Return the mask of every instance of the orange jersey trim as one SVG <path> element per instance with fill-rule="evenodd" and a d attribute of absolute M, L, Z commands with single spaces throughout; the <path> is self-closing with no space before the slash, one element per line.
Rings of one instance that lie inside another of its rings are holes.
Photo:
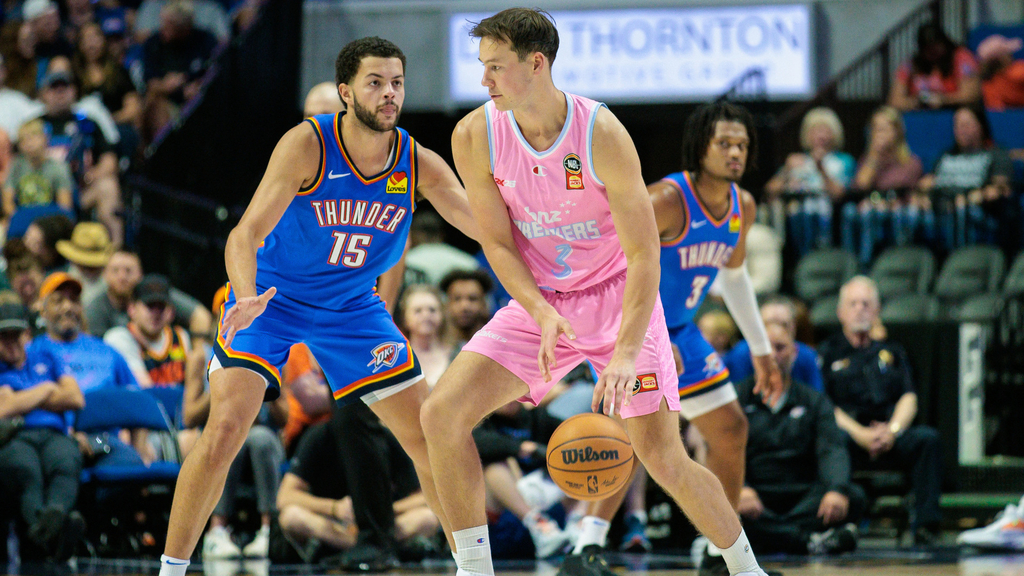
<path fill-rule="evenodd" d="M 310 186 L 300 189 L 297 193 L 298 196 L 304 196 L 309 194 L 316 190 L 322 182 L 326 168 L 326 147 L 323 134 L 318 122 L 314 120 L 310 120 L 314 128 L 320 142 L 321 150 L 321 155 L 320 168 L 316 180 Z"/>
<path fill-rule="evenodd" d="M 281 376 L 279 371 L 260 357 L 252 354 L 233 350 L 227 346 L 223 337 L 223 322 L 225 311 L 226 303 L 221 306 L 220 317 L 218 321 L 218 325 L 217 342 L 225 353 L 230 358 L 249 360 L 259 365 L 267 370 L 274 375 L 280 386 L 281 380 Z M 228 288 L 230 291 L 230 283 L 227 283 Z"/>
<path fill-rule="evenodd" d="M 688 207 L 683 195 L 684 194 L 681 188 L 677 182 L 669 178 L 666 178 L 661 181 L 673 186 L 678 193 L 679 199 L 681 203 L 681 207 L 683 214 L 684 226 L 681 233 L 673 239 L 667 241 L 661 240 L 661 247 L 671 247 L 678 243 L 685 237 L 689 230 L 690 226 L 690 217 Z"/>
<path fill-rule="evenodd" d="M 709 378 L 697 382 L 680 389 L 679 392 L 680 396 L 688 396 L 694 393 L 719 383 L 729 378 L 729 371 L 726 369 L 721 372 Z"/>
<path fill-rule="evenodd" d="M 735 207 L 735 197 L 734 190 L 730 190 L 730 206 L 723 218 L 719 220 L 714 218 L 709 212 L 700 198 L 692 182 L 689 172 L 684 171 L 683 173 L 689 187 L 691 194 L 703 213 L 712 224 L 716 227 L 720 227 L 729 220 Z"/>
<path fill-rule="evenodd" d="M 406 362 L 400 365 L 379 374 L 375 374 L 360 380 L 354 382 L 334 392 L 333 397 L 336 400 L 357 390 L 368 385 L 390 378 L 414 367 L 415 364 L 414 355 L 406 339 L 406 345 L 408 353 L 408 357 Z"/>
<path fill-rule="evenodd" d="M 334 128 L 334 132 L 338 147 L 345 161 L 352 171 L 353 174 L 364 184 L 369 184 L 377 182 L 388 177 L 393 170 L 398 165 L 402 150 L 402 134 L 399 130 L 394 129 L 396 136 L 395 153 L 392 163 L 388 166 L 377 176 L 369 179 L 365 178 L 348 156 L 340 134 L 340 114 L 335 118 Z"/>

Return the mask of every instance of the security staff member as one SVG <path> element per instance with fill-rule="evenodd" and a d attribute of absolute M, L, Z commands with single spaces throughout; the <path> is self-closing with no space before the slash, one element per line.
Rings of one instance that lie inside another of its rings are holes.
<path fill-rule="evenodd" d="M 941 466 L 939 436 L 934 428 L 912 425 L 917 412 L 917 400 L 905 351 L 896 343 L 872 340 L 869 333 L 878 319 L 879 299 L 876 284 L 867 277 L 857 276 L 842 286 L 837 311 L 843 332 L 831 337 L 819 346 L 825 390 L 834 403 L 837 425 L 848 434 L 853 469 L 902 469 L 910 476 L 915 502 L 912 524 L 917 544 L 930 544 L 934 541 L 940 519 L 939 503 Z"/>
<path fill-rule="evenodd" d="M 780 367 L 784 384 L 782 396 L 774 406 L 766 405 L 760 396 L 753 393 L 754 381 L 751 377 L 737 387 L 738 398 L 750 424 L 746 453 L 746 486 L 742 489 L 739 507 L 750 542 L 758 554 L 773 553 L 803 554 L 812 553 L 839 554 L 856 548 L 856 524 L 863 514 L 866 499 L 863 490 L 850 482 L 850 463 L 845 436 L 836 425 L 833 405 L 827 397 L 802 383 L 794 383 L 792 376 L 797 350 L 791 332 L 783 325 L 768 322 L 766 326 L 774 357 Z"/>

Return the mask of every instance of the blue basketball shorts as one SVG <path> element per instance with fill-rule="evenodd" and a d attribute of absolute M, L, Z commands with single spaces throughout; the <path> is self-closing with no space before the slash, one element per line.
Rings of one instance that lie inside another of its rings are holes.
<path fill-rule="evenodd" d="M 421 367 L 406 339 L 395 325 L 382 300 L 372 292 L 339 310 L 320 308 L 292 299 L 280 291 L 270 300 L 264 312 L 247 328 L 238 332 L 229 347 L 225 345 L 223 319 L 225 313 L 236 304 L 233 289 L 222 307 L 213 357 L 209 369 L 211 373 L 220 367 L 241 367 L 260 374 L 267 382 L 266 401 L 274 400 L 280 395 L 281 373 L 292 345 L 301 341 L 307 345 L 321 367 L 339 407 L 360 398 L 369 405 L 408 387 L 422 379 Z"/>
<path fill-rule="evenodd" d="M 729 379 L 729 372 L 720 356 L 703 337 L 694 323 L 687 323 L 681 327 L 669 330 L 670 341 L 678 347 L 683 360 L 683 371 L 679 378 L 680 412 L 689 420 L 710 412 L 737 399 L 735 389 Z"/>

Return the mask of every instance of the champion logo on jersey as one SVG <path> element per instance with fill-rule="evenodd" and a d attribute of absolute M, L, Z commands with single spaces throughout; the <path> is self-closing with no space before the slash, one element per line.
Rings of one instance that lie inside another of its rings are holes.
<path fill-rule="evenodd" d="M 373 366 L 372 373 L 375 373 L 383 367 L 391 368 L 397 363 L 399 354 L 405 347 L 405 343 L 391 342 L 387 342 L 376 346 L 371 352 L 373 358 L 367 365 L 367 367 Z"/>
<path fill-rule="evenodd" d="M 494 181 L 498 186 L 502 186 L 510 188 L 515 188 L 516 184 L 516 180 L 508 180 L 496 177 L 494 177 Z"/>
<path fill-rule="evenodd" d="M 408 177 L 406 172 L 402 171 L 403 172 L 396 172 L 390 175 L 387 181 L 386 189 L 386 193 L 391 194 L 404 194 L 408 192 Z"/>
<path fill-rule="evenodd" d="M 532 169 L 532 173 L 537 176 L 543 177 L 547 177 L 547 169 L 543 166 L 539 165 L 535 165 Z"/>
<path fill-rule="evenodd" d="M 566 174 L 566 190 L 580 190 L 584 189 L 583 179 L 581 174 L 582 170 L 582 162 L 579 156 L 573 152 L 564 157 L 563 164 Z"/>

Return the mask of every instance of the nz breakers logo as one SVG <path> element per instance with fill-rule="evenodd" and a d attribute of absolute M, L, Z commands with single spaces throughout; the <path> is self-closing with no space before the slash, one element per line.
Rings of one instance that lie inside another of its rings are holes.
<path fill-rule="evenodd" d="M 589 447 L 577 449 L 565 449 L 561 450 L 562 460 L 564 464 L 568 465 L 587 462 L 595 462 L 609 460 L 619 460 L 619 455 L 618 450 L 608 450 L 596 451 Z"/>
<path fill-rule="evenodd" d="M 373 358 L 367 365 L 367 367 L 373 366 L 372 373 L 375 373 L 383 367 L 391 368 L 397 363 L 400 352 L 405 348 L 405 343 L 387 342 L 376 346 L 371 352 Z"/>

